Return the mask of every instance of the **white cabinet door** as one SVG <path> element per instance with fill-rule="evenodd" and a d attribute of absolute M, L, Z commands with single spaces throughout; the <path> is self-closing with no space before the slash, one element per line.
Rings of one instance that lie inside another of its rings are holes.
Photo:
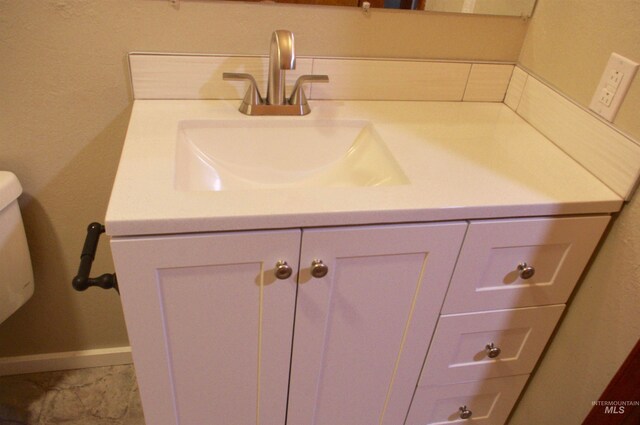
<path fill-rule="evenodd" d="M 285 423 L 290 356 L 296 289 L 296 277 L 300 240 L 300 230 L 291 230 L 121 239 L 112 240 L 112 250 L 118 274 L 123 305 L 147 423 L 157 425 L 171 424 L 190 425 L 281 425 Z M 274 266 L 278 260 L 286 260 L 293 270 L 291 277 L 280 281 L 274 277 Z"/>
<path fill-rule="evenodd" d="M 467 223 L 448 223 L 427 225 L 394 225 L 329 229 L 304 230 L 301 254 L 289 402 L 288 425 L 342 425 L 403 424 L 444 297 Z M 319 278 L 311 277 L 311 263 L 319 259 L 329 268 L 326 276 Z"/>

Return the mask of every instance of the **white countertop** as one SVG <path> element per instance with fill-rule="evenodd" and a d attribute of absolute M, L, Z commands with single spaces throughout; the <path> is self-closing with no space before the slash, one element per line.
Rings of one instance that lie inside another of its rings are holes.
<path fill-rule="evenodd" d="M 452 220 L 599 213 L 611 213 L 621 209 L 623 200 L 502 103 L 375 101 L 310 101 L 312 112 L 299 120 L 358 119 L 371 121 L 411 183 L 397 186 L 300 188 L 214 191 L 179 191 L 174 188 L 175 150 L 179 121 L 198 119 L 254 120 L 265 117 L 247 117 L 236 110 L 240 101 L 168 100 L 137 100 L 134 105 L 127 135 L 106 216 L 106 233 L 115 236 L 165 234 L 214 231 Z"/>

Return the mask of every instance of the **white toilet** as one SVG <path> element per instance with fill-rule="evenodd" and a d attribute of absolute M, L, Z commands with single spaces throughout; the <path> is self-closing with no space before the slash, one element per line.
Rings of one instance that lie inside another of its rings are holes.
<path fill-rule="evenodd" d="M 33 273 L 26 237 L 17 199 L 22 192 L 22 188 L 17 178 L 12 172 L 0 171 L 0 323 L 12 314 L 32 296 L 34 288 Z"/>

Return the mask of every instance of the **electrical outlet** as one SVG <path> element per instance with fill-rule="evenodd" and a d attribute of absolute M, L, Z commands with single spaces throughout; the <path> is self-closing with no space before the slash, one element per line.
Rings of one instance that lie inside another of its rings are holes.
<path fill-rule="evenodd" d="M 610 106 L 612 102 L 614 96 L 613 91 L 610 90 L 606 87 L 607 88 L 603 88 L 600 95 L 599 102 L 605 105 L 606 106 Z"/>
<path fill-rule="evenodd" d="M 589 108 L 600 115 L 608 121 L 613 121 L 628 90 L 639 66 L 638 64 L 616 53 L 612 53 L 592 99 Z"/>
<path fill-rule="evenodd" d="M 624 73 L 617 69 L 612 69 L 608 76 L 607 82 L 607 86 L 609 86 L 615 89 L 617 89 L 619 86 L 624 76 Z"/>

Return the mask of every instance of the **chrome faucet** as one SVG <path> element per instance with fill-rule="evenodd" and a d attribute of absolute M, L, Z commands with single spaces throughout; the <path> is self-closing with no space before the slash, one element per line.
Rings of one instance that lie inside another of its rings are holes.
<path fill-rule="evenodd" d="M 329 82 L 328 75 L 301 75 L 296 82 L 290 98 L 286 97 L 285 88 L 286 84 L 285 71 L 295 69 L 296 59 L 293 33 L 287 30 L 275 30 L 271 38 L 266 100 L 261 96 L 255 79 L 252 75 L 245 73 L 223 73 L 223 80 L 247 80 L 250 84 L 239 110 L 243 113 L 249 115 L 305 115 L 311 112 L 306 96 L 302 87 L 304 83 L 313 82 Z"/>
<path fill-rule="evenodd" d="M 285 70 L 295 70 L 296 62 L 293 33 L 287 30 L 277 30 L 273 32 L 271 39 L 268 77 L 267 94 L 266 103 L 270 105 L 283 105 L 288 103 L 285 94 Z"/>

